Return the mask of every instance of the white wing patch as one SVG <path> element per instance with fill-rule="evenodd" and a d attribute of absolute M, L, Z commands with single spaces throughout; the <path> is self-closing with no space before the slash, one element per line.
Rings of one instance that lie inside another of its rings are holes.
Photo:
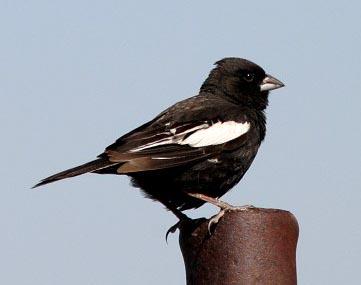
<path fill-rule="evenodd" d="M 130 150 L 130 152 L 136 152 L 153 147 L 162 145 L 179 143 L 179 141 L 181 141 L 185 135 L 189 133 L 200 129 L 209 127 L 210 126 L 206 123 L 205 123 L 198 126 L 188 129 L 181 133 L 177 134 L 176 133 L 176 128 L 171 129 L 169 133 L 169 137 L 156 141 L 154 141 L 149 143 Z"/>
<path fill-rule="evenodd" d="M 232 121 L 228 121 L 226 122 L 219 122 L 213 125 L 208 128 L 199 130 L 189 136 L 185 139 L 179 142 L 179 144 L 185 145 L 185 144 L 189 145 L 193 147 L 202 147 L 206 146 L 222 144 L 237 138 L 246 133 L 250 128 L 250 122 L 239 123 Z"/>
<path fill-rule="evenodd" d="M 224 122 L 218 122 L 212 125 L 205 123 L 195 127 L 185 130 L 182 132 L 177 134 L 177 130 L 176 128 L 169 130 L 169 137 L 160 140 L 154 141 L 149 143 L 130 150 L 130 152 L 137 152 L 146 149 L 162 145 L 173 144 L 188 145 L 192 147 L 202 147 L 206 146 L 222 144 L 237 138 L 246 133 L 247 133 L 250 128 L 250 123 L 248 122 L 241 123 L 233 121 L 228 121 Z M 185 136 L 193 131 L 192 134 L 185 138 Z M 158 158 L 161 159 L 169 159 L 167 158 Z"/>

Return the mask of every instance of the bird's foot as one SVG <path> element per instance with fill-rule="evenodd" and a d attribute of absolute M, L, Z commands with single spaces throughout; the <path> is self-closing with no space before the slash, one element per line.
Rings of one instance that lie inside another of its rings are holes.
<path fill-rule="evenodd" d="M 255 207 L 251 205 L 238 206 L 234 206 L 218 199 L 216 198 L 210 197 L 206 195 L 197 193 L 186 193 L 190 196 L 201 200 L 212 204 L 220 208 L 221 209 L 219 213 L 214 216 L 209 220 L 208 229 L 208 230 L 211 235 L 211 229 L 213 225 L 217 224 L 222 217 L 223 217 L 226 212 L 233 211 L 246 211 L 250 209 Z"/>
<path fill-rule="evenodd" d="M 178 229 L 179 229 L 181 221 L 182 222 L 180 219 L 179 221 L 168 229 L 165 236 L 166 241 L 167 243 L 168 235 L 171 233 L 176 233 L 174 232 Z"/>
<path fill-rule="evenodd" d="M 175 231 L 181 227 L 184 223 L 188 223 L 192 221 L 193 220 L 186 216 L 184 218 L 180 219 L 177 223 L 172 226 L 167 230 L 165 238 L 167 243 L 168 235 L 171 233 L 175 233 Z"/>
<path fill-rule="evenodd" d="M 217 224 L 224 215 L 226 212 L 235 211 L 246 211 L 250 209 L 255 208 L 253 205 L 235 206 L 233 206 L 227 203 L 223 202 L 224 203 L 228 205 L 227 207 L 221 208 L 221 210 L 215 215 L 211 218 L 209 220 L 208 227 L 208 231 L 210 235 L 212 232 L 212 227 Z"/>

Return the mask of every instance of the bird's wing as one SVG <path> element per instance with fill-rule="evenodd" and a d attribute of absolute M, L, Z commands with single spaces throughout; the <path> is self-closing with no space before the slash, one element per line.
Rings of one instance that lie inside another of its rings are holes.
<path fill-rule="evenodd" d="M 250 122 L 240 115 L 237 114 L 236 118 L 230 119 L 230 114 L 224 108 L 230 108 L 229 104 L 222 102 L 224 109 L 211 99 L 207 99 L 194 97 L 181 102 L 171 107 L 151 121 L 118 139 L 114 144 L 108 147 L 102 156 L 106 156 L 110 162 L 121 163 L 118 169 L 118 173 L 130 173 L 169 168 L 194 162 L 211 157 L 219 153 L 226 148 L 227 143 L 243 137 L 247 133 L 250 128 Z"/>

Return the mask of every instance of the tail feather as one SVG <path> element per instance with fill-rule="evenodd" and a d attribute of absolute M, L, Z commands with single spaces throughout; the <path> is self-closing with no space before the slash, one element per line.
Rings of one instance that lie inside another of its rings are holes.
<path fill-rule="evenodd" d="M 95 160 L 76 167 L 69 169 L 48 177 L 42 180 L 37 184 L 32 187 L 33 188 L 34 188 L 50 183 L 67 178 L 68 178 L 80 175 L 85 173 L 92 172 L 114 165 L 114 163 L 109 162 L 109 160 L 102 158 L 100 158 Z"/>

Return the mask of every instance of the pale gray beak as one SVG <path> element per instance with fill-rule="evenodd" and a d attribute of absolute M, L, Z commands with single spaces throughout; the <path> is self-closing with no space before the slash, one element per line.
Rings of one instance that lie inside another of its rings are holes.
<path fill-rule="evenodd" d="M 266 75 L 266 76 L 262 82 L 261 81 L 260 87 L 261 91 L 268 91 L 283 87 L 285 86 L 282 82 L 275 78 L 267 74 Z"/>

